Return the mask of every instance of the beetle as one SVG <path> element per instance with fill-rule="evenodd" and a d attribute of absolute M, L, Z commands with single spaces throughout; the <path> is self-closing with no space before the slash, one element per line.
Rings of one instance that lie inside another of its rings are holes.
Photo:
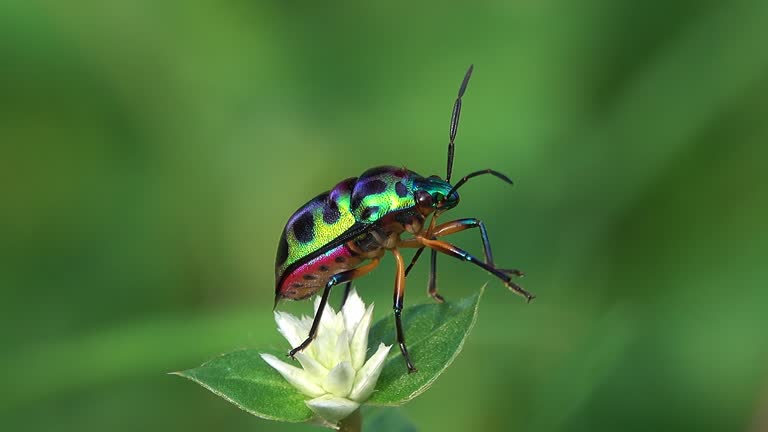
<path fill-rule="evenodd" d="M 510 184 L 511 180 L 500 172 L 490 169 L 472 172 L 451 185 L 455 143 L 463 97 L 473 70 L 471 65 L 463 78 L 451 115 L 447 159 L 447 173 L 445 179 L 435 176 L 424 177 L 405 168 L 386 166 L 371 168 L 359 176 L 342 180 L 329 191 L 323 192 L 297 210 L 289 219 L 282 232 L 277 250 L 275 270 L 276 284 L 275 307 L 281 299 L 304 300 L 322 290 L 321 300 L 307 338 L 287 354 L 291 357 L 308 346 L 316 335 L 322 314 L 333 286 L 346 283 L 342 306 L 349 293 L 351 281 L 376 269 L 386 251 L 392 254 L 396 262 L 393 306 L 397 341 L 409 373 L 416 370 L 409 356 L 401 321 L 407 275 L 426 247 L 431 250 L 431 260 L 428 293 L 435 301 L 444 302 L 436 287 L 437 252 L 474 264 L 498 278 L 510 289 L 530 302 L 535 297 L 513 281 L 510 276 L 523 276 L 521 271 L 496 268 L 494 263 L 487 230 L 483 222 L 475 218 L 465 218 L 437 224 L 438 216 L 459 204 L 458 190 L 470 179 L 479 175 L 490 174 Z M 473 228 L 479 229 L 485 260 L 480 260 L 459 247 L 439 239 L 450 234 Z M 400 248 L 417 248 L 407 269 Z M 401 239 L 406 232 L 409 236 Z"/>

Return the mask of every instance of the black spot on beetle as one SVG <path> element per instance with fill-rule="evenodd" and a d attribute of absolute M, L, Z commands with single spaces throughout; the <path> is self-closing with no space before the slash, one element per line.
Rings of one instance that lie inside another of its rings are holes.
<path fill-rule="evenodd" d="M 364 220 L 368 220 L 371 216 L 379 212 L 379 207 L 377 206 L 372 206 L 363 210 L 361 214 L 361 218 Z"/>
<path fill-rule="evenodd" d="M 277 267 L 286 262 L 289 252 L 289 247 L 288 243 L 286 239 L 286 233 L 284 230 L 280 238 L 277 253 L 275 266 Z"/>
<path fill-rule="evenodd" d="M 320 265 L 318 269 L 322 272 L 326 272 L 330 270 L 330 268 L 329 267 L 325 265 Z"/>
<path fill-rule="evenodd" d="M 303 279 L 306 280 L 316 280 L 317 278 L 317 277 L 311 274 L 305 274 L 304 276 L 303 274 Z"/>
<path fill-rule="evenodd" d="M 402 198 L 407 196 L 408 194 L 408 190 L 407 188 L 402 182 L 398 181 L 395 185 L 395 190 L 398 196 Z"/>
<path fill-rule="evenodd" d="M 300 283 L 292 283 L 291 286 L 293 288 L 300 288 L 304 285 Z"/>
<path fill-rule="evenodd" d="M 294 221 L 293 226 L 294 235 L 299 242 L 306 243 L 310 242 L 314 237 L 314 221 L 311 212 L 307 211 L 304 213 Z"/>
<path fill-rule="evenodd" d="M 351 198 L 350 205 L 350 209 L 354 212 L 360 205 L 362 201 L 362 195 L 354 195 Z"/>
<path fill-rule="evenodd" d="M 387 189 L 387 184 L 383 181 L 378 179 L 374 179 L 363 184 L 360 190 L 361 191 L 355 194 L 357 195 L 358 193 L 364 196 L 379 194 L 383 192 Z"/>
<path fill-rule="evenodd" d="M 327 202 L 323 208 L 323 220 L 325 223 L 330 225 L 335 223 L 339 220 L 341 215 L 338 206 L 336 202 L 331 200 Z"/>
<path fill-rule="evenodd" d="M 339 256 L 335 258 L 335 262 L 338 263 L 344 263 L 346 260 L 346 258 L 342 256 Z"/>
<path fill-rule="evenodd" d="M 362 180 L 356 185 L 350 201 L 350 207 L 353 212 L 359 207 L 365 197 L 372 195 L 380 194 L 386 191 L 387 187 L 387 183 L 378 179 L 375 179 L 367 181 Z"/>

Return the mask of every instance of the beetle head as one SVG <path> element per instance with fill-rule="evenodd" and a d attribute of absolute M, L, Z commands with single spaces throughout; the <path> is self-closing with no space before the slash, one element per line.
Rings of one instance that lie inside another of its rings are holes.
<path fill-rule="evenodd" d="M 458 204 L 460 199 L 458 193 L 451 184 L 437 176 L 431 176 L 426 178 L 422 178 L 414 180 L 414 197 L 417 207 L 424 213 L 430 213 L 434 211 L 439 211 L 451 209 Z"/>

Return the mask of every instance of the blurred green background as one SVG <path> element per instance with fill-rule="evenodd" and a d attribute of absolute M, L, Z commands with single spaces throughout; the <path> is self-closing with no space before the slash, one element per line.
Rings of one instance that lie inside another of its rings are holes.
<path fill-rule="evenodd" d="M 467 184 L 454 217 L 478 216 L 487 223 L 498 264 L 527 271 L 524 286 L 539 296 L 530 306 L 479 270 L 445 258 L 439 262 L 440 291 L 449 299 L 465 297 L 489 280 L 478 323 L 461 356 L 432 389 L 405 407 L 403 412 L 424 430 L 628 431 L 667 430 L 768 430 L 768 230 L 768 1 L 484 1 L 459 7 L 439 2 L 347 2 L 310 6 L 292 2 L 34 2 L 10 0 L 0 3 L 0 309 L 2 338 L 0 412 L 6 430 L 109 431 L 158 430 L 314 430 L 311 426 L 274 424 L 250 416 L 199 387 L 165 372 L 193 367 L 222 352 L 248 346 L 287 346 L 275 330 L 272 314 L 274 256 L 282 224 L 297 207 L 338 181 L 380 164 L 404 165 L 423 174 L 444 174 L 450 108 L 462 75 L 471 62 L 477 67 L 465 99 L 454 173 L 492 167 L 509 174 L 517 183 L 512 189 L 489 177 Z M 378 317 L 389 317 L 394 266 L 389 258 L 379 270 L 357 284 L 366 301 L 376 301 Z M 409 279 L 407 304 L 426 302 L 426 259 Z M 452 240 L 480 254 L 478 233 L 460 233 Z M 295 313 L 311 311 L 309 301 L 282 306 Z"/>

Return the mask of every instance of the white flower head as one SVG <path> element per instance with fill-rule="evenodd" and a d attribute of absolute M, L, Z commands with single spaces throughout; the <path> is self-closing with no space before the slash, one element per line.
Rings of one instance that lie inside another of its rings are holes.
<path fill-rule="evenodd" d="M 287 363 L 270 354 L 261 354 L 262 358 L 298 390 L 312 398 L 306 402 L 310 409 L 324 419 L 334 424 L 351 414 L 372 394 L 391 346 L 380 344 L 376 352 L 366 361 L 368 337 L 373 315 L 373 304 L 367 307 L 353 288 L 339 314 L 329 306 L 325 306 L 316 337 L 308 347 L 295 355 L 302 368 Z M 274 312 L 279 331 L 293 347 L 300 345 L 308 335 L 313 319 L 306 316 L 298 317 L 282 312 Z M 320 297 L 315 300 L 315 314 L 319 307 Z"/>

